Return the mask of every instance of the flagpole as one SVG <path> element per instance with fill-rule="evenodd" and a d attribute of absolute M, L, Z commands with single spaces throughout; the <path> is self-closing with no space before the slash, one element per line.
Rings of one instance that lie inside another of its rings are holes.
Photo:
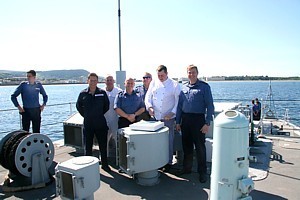
<path fill-rule="evenodd" d="M 119 68 L 121 72 L 122 70 L 122 65 L 121 50 L 121 13 L 120 4 L 120 0 L 118 0 L 118 19 L 119 35 Z"/>
<path fill-rule="evenodd" d="M 118 20 L 119 42 L 119 71 L 116 71 L 116 82 L 117 86 L 121 88 L 121 89 L 125 89 L 124 83 L 126 78 L 126 71 L 122 71 L 122 65 L 121 48 L 121 13 L 120 4 L 120 0 L 118 0 Z"/>

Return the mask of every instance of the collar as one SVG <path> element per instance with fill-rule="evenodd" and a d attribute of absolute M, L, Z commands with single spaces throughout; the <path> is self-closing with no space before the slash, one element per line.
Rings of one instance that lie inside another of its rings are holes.
<path fill-rule="evenodd" d="M 98 93 L 99 89 L 100 88 L 96 87 L 95 92 L 94 94 Z M 88 86 L 87 90 L 87 93 L 90 93 L 90 88 Z"/>
<path fill-rule="evenodd" d="M 131 95 L 136 93 L 136 91 L 134 89 L 131 94 L 127 93 L 125 88 L 124 93 L 124 95 Z"/>
<path fill-rule="evenodd" d="M 200 82 L 198 78 L 197 80 L 194 84 L 190 84 L 190 82 L 187 82 L 187 86 L 189 87 L 193 87 L 199 84 Z"/>
<path fill-rule="evenodd" d="M 28 81 L 25 82 L 29 85 L 34 85 L 38 82 L 34 81 L 34 83 L 32 84 Z"/>

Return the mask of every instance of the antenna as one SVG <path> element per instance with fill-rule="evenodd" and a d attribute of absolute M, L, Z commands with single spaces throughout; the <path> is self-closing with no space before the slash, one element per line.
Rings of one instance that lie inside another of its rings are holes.
<path fill-rule="evenodd" d="M 273 119 L 277 118 L 276 110 L 274 102 L 272 88 L 271 84 L 271 80 L 270 79 L 269 84 L 268 93 L 266 98 L 267 104 L 268 102 L 267 108 L 267 112 L 265 114 L 265 118 L 269 119 Z"/>
<path fill-rule="evenodd" d="M 120 71 L 116 71 L 116 83 L 121 89 L 125 89 L 124 83 L 126 76 L 126 71 L 122 71 L 122 66 L 121 49 L 121 13 L 120 4 L 120 0 L 118 0 L 118 19 L 119 35 L 119 67 Z"/>
<path fill-rule="evenodd" d="M 122 70 L 122 66 L 121 51 L 121 13 L 120 4 L 120 0 L 118 0 L 118 19 L 119 35 L 119 66 L 121 72 Z"/>

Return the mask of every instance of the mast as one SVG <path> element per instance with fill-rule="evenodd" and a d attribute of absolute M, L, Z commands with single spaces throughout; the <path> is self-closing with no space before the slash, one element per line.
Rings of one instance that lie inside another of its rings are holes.
<path fill-rule="evenodd" d="M 119 37 L 119 68 L 121 72 L 122 70 L 122 65 L 121 50 L 121 13 L 120 4 L 120 0 L 118 0 L 118 21 Z"/>
<path fill-rule="evenodd" d="M 277 118 L 276 110 L 274 101 L 273 96 L 272 88 L 271 83 L 271 79 L 269 82 L 269 86 L 268 93 L 266 98 L 267 104 L 268 102 L 267 108 L 267 112 L 265 114 L 265 118 L 273 119 Z"/>
<path fill-rule="evenodd" d="M 121 13 L 120 4 L 120 0 L 118 0 L 118 29 L 119 35 L 118 33 L 119 45 L 119 71 L 116 71 L 116 82 L 117 86 L 121 88 L 121 89 L 125 89 L 124 83 L 125 81 L 126 75 L 126 71 L 122 71 L 122 65 L 121 48 Z"/>

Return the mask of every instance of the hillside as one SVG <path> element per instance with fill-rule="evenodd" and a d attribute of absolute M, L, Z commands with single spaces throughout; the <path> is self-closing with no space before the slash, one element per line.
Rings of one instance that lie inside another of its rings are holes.
<path fill-rule="evenodd" d="M 83 76 L 85 78 L 87 77 L 89 73 L 87 70 L 82 70 L 83 69 L 79 70 L 59 70 L 43 71 L 39 71 L 38 70 L 37 75 L 39 78 L 48 79 L 60 79 L 65 80 L 70 79 L 77 80 L 81 78 L 81 80 Z"/>
<path fill-rule="evenodd" d="M 37 78 L 40 80 L 45 79 L 68 80 L 80 80 L 84 77 L 85 79 L 89 73 L 87 70 L 80 69 L 78 70 L 61 70 L 41 71 L 37 71 Z M 0 79 L 10 78 L 17 77 L 24 77 L 26 76 L 26 72 L 24 71 L 16 71 L 4 70 L 0 70 Z"/>

